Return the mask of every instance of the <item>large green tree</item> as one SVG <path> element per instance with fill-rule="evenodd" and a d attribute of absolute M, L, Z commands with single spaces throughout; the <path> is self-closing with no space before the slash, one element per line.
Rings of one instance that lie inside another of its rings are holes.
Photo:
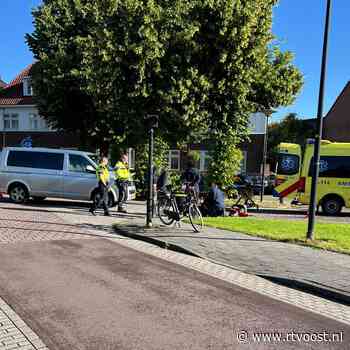
<path fill-rule="evenodd" d="M 273 108 L 291 103 L 302 84 L 302 76 L 291 62 L 291 56 L 269 47 L 273 38 L 271 31 L 273 7 L 278 0 L 80 0 L 43 0 L 43 4 L 33 11 L 35 31 L 26 38 L 37 60 L 33 83 L 40 112 L 56 127 L 72 131 L 79 131 L 97 144 L 118 140 L 130 144 L 144 142 L 145 128 L 144 116 L 148 114 L 159 114 L 159 135 L 170 142 L 191 141 L 206 138 L 210 135 L 215 138 L 228 137 L 238 143 L 246 137 L 249 113 L 257 110 Z"/>

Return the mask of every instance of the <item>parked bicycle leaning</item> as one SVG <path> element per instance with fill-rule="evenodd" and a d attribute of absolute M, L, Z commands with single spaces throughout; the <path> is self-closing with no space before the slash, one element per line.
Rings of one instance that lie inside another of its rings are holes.
<path fill-rule="evenodd" d="M 202 215 L 199 208 L 197 204 L 197 196 L 194 187 L 187 183 L 185 192 L 178 193 L 172 190 L 170 186 L 166 186 L 166 187 L 158 191 L 157 212 L 160 219 L 163 224 L 167 225 L 171 225 L 175 222 L 179 226 L 181 221 L 184 217 L 188 217 L 191 224 L 195 232 L 200 232 L 204 225 Z M 179 202 L 179 196 L 181 196 L 181 202 Z"/>

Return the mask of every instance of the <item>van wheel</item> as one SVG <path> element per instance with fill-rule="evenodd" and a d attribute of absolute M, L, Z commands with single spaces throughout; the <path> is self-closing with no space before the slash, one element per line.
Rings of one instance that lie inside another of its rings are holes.
<path fill-rule="evenodd" d="M 332 216 L 337 215 L 341 212 L 343 205 L 343 203 L 341 199 L 336 197 L 329 197 L 322 200 L 322 210 L 324 214 Z"/>
<path fill-rule="evenodd" d="M 27 201 L 29 197 L 28 191 L 26 187 L 24 185 L 20 184 L 15 184 L 10 188 L 9 193 L 10 199 L 15 203 L 21 204 Z"/>

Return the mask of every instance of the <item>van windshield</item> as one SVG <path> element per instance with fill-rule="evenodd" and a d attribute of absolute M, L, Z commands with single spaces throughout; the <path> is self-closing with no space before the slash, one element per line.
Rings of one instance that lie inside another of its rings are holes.
<path fill-rule="evenodd" d="M 295 175 L 295 174 L 299 173 L 300 158 L 298 155 L 286 154 L 278 154 L 278 159 L 277 174 L 282 175 Z"/>

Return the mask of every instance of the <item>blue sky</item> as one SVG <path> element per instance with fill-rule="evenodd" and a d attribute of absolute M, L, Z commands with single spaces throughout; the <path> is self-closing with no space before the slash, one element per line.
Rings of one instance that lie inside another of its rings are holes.
<path fill-rule="evenodd" d="M 302 117 L 312 117 L 316 115 L 318 94 L 325 9 L 326 0 L 281 0 L 274 12 L 273 32 L 277 36 L 279 44 L 283 50 L 290 50 L 295 53 L 295 62 L 305 76 L 305 83 L 303 91 L 297 98 L 295 104 L 286 108 L 281 108 L 272 118 L 276 120 L 293 111 Z M 8 82 L 27 65 L 32 62 L 32 56 L 24 41 L 24 33 L 32 31 L 31 9 L 39 4 L 42 0 L 0 0 L 0 75 L 2 79 Z M 333 8 L 330 40 L 329 61 L 326 88 L 325 112 L 327 112 L 350 77 L 350 47 L 347 43 L 350 36 L 350 28 L 348 21 L 350 10 L 350 0 L 333 0 Z"/>

